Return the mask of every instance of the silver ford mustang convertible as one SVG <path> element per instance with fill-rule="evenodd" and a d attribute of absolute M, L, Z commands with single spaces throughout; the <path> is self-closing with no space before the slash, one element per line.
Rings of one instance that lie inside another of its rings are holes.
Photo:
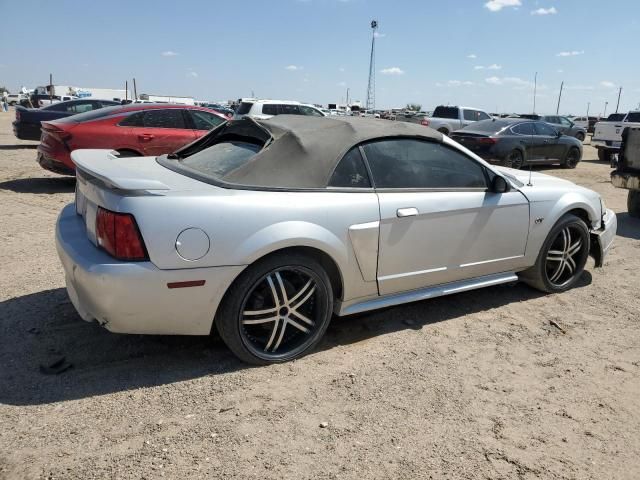
<path fill-rule="evenodd" d="M 77 166 L 76 202 L 62 209 L 57 225 L 57 249 L 66 273 L 67 290 L 75 307 L 84 320 L 95 320 L 114 333 L 207 335 L 215 328 L 232 351 L 245 362 L 261 364 L 291 360 L 307 353 L 320 341 L 333 315 L 341 316 L 519 280 L 545 292 L 564 292 L 576 283 L 590 254 L 600 267 L 616 233 L 616 217 L 595 192 L 554 177 L 491 166 L 457 143 L 424 126 L 362 118 L 335 119 L 297 116 L 279 116 L 262 122 L 248 118 L 223 124 L 174 154 L 153 158 L 121 158 L 109 150 L 78 150 L 71 155 Z"/>

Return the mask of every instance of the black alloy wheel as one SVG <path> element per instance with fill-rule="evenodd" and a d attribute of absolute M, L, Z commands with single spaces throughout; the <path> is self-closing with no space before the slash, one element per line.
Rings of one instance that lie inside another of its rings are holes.
<path fill-rule="evenodd" d="M 575 147 L 571 147 L 568 151 L 565 157 L 563 164 L 562 164 L 564 168 L 575 169 L 581 158 L 579 149 Z"/>
<path fill-rule="evenodd" d="M 315 259 L 296 255 L 284 257 L 277 255 L 259 262 L 245 271 L 230 289 L 231 294 L 224 300 L 216 320 L 219 333 L 231 350 L 244 362 L 261 365 L 289 361 L 304 355 L 319 342 L 327 328 L 332 315 L 333 295 L 328 275 Z"/>
<path fill-rule="evenodd" d="M 522 152 L 519 150 L 514 150 L 510 152 L 503 162 L 503 166 L 510 168 L 517 169 L 521 169 L 524 164 L 524 158 Z"/>

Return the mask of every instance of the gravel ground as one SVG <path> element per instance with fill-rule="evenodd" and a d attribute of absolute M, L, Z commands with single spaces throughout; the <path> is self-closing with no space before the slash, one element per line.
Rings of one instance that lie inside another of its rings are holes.
<path fill-rule="evenodd" d="M 74 181 L 45 172 L 35 162 L 35 143 L 17 141 L 11 131 L 12 114 L 0 114 L 0 265 L 0 478 L 219 478 L 302 479 L 437 478 L 468 479 L 640 478 L 640 318 L 640 223 L 626 214 L 626 192 L 610 186 L 608 166 L 596 161 L 595 149 L 585 146 L 585 159 L 574 171 L 546 168 L 546 173 L 564 177 L 600 192 L 619 216 L 619 234 L 603 269 L 594 269 L 591 260 L 578 288 L 561 295 L 544 295 L 523 285 L 495 287 L 334 321 L 317 352 L 288 364 L 251 369 L 237 361 L 218 339 L 115 335 L 80 320 L 67 298 L 53 240 L 56 213 L 73 198 Z M 44 375 L 39 367 L 62 355 L 73 366 L 60 375 Z"/>

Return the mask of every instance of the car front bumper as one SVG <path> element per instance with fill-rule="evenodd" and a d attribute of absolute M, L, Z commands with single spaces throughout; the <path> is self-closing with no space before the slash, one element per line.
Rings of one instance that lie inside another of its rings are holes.
<path fill-rule="evenodd" d="M 596 263 L 596 267 L 602 267 L 605 258 L 613 244 L 617 229 L 617 218 L 615 213 L 611 210 L 607 209 L 606 213 L 603 217 L 601 228 L 597 230 L 591 231 L 591 253 L 594 258 Z"/>
<path fill-rule="evenodd" d="M 210 333 L 214 317 L 219 304 L 227 289 L 245 266 L 231 266 L 169 270 L 158 269 L 152 262 L 127 262 L 116 260 L 90 242 L 87 236 L 83 218 L 75 213 L 75 204 L 69 204 L 61 212 L 56 225 L 56 244 L 59 257 L 64 268 L 68 295 L 80 316 L 87 321 L 95 320 L 110 331 L 120 333 L 182 335 L 206 335 Z M 194 281 L 204 279 L 205 285 L 185 288 L 168 288 L 169 283 Z"/>

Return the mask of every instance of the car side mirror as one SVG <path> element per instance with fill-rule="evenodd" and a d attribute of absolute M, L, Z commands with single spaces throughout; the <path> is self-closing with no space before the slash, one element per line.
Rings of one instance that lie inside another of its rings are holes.
<path fill-rule="evenodd" d="M 497 175 L 493 178 L 492 185 L 492 191 L 495 193 L 505 193 L 510 191 L 510 186 L 507 180 L 503 176 Z"/>
<path fill-rule="evenodd" d="M 560 138 L 563 134 L 562 131 L 557 131 L 556 133 L 556 137 Z"/>

